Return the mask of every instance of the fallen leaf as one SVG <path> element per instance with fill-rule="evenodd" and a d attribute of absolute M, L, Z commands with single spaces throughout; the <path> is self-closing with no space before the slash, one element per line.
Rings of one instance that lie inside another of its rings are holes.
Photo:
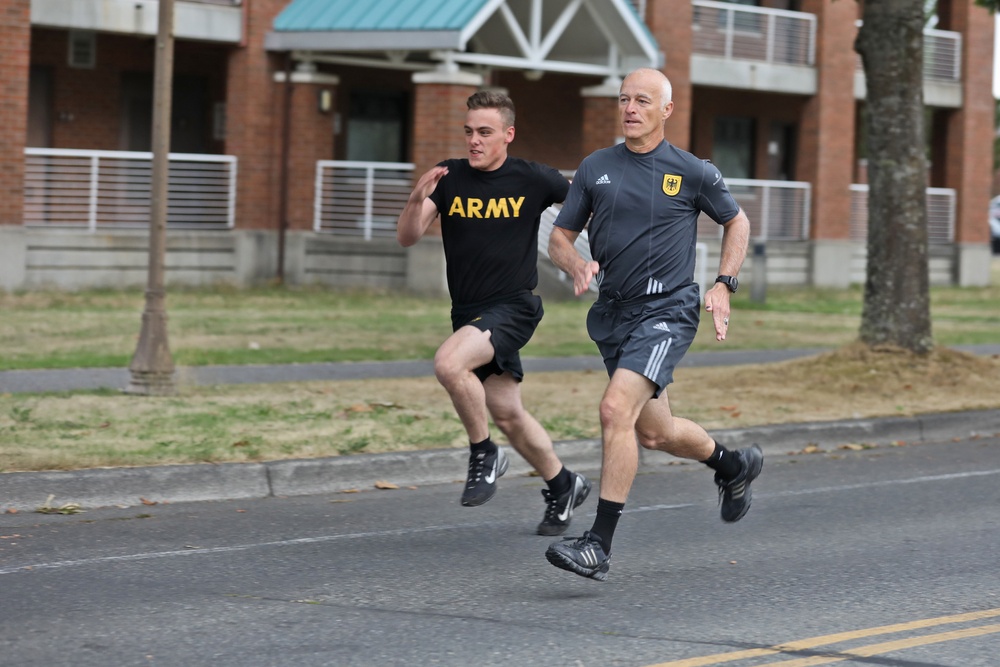
<path fill-rule="evenodd" d="M 732 406 L 720 406 L 719 409 L 725 411 L 730 411 L 737 410 L 738 406 L 734 405 Z"/>
<path fill-rule="evenodd" d="M 370 412 L 374 409 L 370 405 L 366 404 L 356 404 L 346 408 L 345 412 L 352 412 L 357 413 L 366 412 Z"/>
<path fill-rule="evenodd" d="M 241 440 L 232 444 L 231 446 L 235 448 L 236 447 L 244 447 L 250 445 L 249 441 L 245 440 Z"/>
<path fill-rule="evenodd" d="M 6 514 L 15 514 L 19 511 L 18 510 L 14 508 L 10 508 L 5 511 Z"/>
<path fill-rule="evenodd" d="M 14 539 L 19 538 L 22 536 L 19 534 L 13 534 L 11 535 L 0 535 L 0 539 Z"/>
<path fill-rule="evenodd" d="M 818 446 L 814 444 L 810 444 L 805 447 L 801 450 L 801 453 L 806 454 L 819 453 L 824 451 Z"/>
<path fill-rule="evenodd" d="M 375 488 L 382 489 L 398 489 L 399 486 L 390 482 L 380 480 L 375 482 Z"/>
<path fill-rule="evenodd" d="M 342 491 L 340 492 L 342 493 L 358 493 L 361 491 L 358 489 L 346 489 Z"/>
<path fill-rule="evenodd" d="M 140 501 L 141 501 L 143 505 L 147 505 L 152 506 L 152 505 L 156 505 L 159 503 L 156 501 L 152 501 L 142 497 L 140 497 Z"/>
<path fill-rule="evenodd" d="M 839 449 L 844 449 L 854 451 L 860 451 L 866 448 L 862 445 L 854 443 L 849 443 L 840 446 Z"/>
<path fill-rule="evenodd" d="M 733 418 L 737 418 L 741 415 L 741 411 L 737 410 L 732 412 L 731 411 L 730 417 Z"/>

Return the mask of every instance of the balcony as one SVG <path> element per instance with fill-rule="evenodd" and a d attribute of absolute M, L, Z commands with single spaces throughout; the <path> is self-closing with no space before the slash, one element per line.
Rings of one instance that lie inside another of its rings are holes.
<path fill-rule="evenodd" d="M 961 71 L 962 34 L 957 32 L 933 29 L 925 29 L 924 34 L 923 74 L 924 82 L 924 104 L 933 107 L 958 108 L 962 107 Z M 864 100 L 867 95 L 866 81 L 861 57 L 857 54 L 854 90 L 855 99 Z M 862 22 L 858 20 L 857 24 L 859 29 Z"/>
<path fill-rule="evenodd" d="M 811 95 L 817 93 L 817 77 L 815 65 L 816 16 L 808 13 L 771 9 L 707 0 L 693 0 L 693 25 L 692 82 L 696 85 L 745 89 L 794 94 Z"/>
<path fill-rule="evenodd" d="M 31 26 L 147 36 L 157 35 L 158 0 L 31 0 Z M 178 39 L 237 44 L 242 40 L 243 25 L 241 0 L 211 0 L 191 1 L 183 0 L 175 3 L 174 36 Z"/>

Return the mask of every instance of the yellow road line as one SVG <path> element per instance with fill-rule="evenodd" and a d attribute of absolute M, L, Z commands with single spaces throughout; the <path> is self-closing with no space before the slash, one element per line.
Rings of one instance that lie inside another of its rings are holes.
<path fill-rule="evenodd" d="M 750 658 L 777 654 L 790 651 L 809 649 L 855 639 L 907 631 L 947 624 L 967 622 L 1000 616 L 1000 608 L 940 617 L 859 630 L 843 632 L 795 641 L 768 648 L 752 649 L 709 655 L 650 665 L 647 667 L 705 667 Z M 792 663 L 778 663 L 786 667 Z"/>
<path fill-rule="evenodd" d="M 1000 632 L 1000 624 L 994 624 L 951 631 L 875 644 L 838 652 L 836 656 L 821 656 L 770 663 L 758 667 L 811 667 L 839 662 L 856 657 L 867 657 L 925 645 L 991 634 Z"/>

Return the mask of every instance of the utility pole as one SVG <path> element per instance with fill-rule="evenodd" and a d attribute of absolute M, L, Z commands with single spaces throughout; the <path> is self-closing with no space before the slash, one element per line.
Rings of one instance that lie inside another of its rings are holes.
<path fill-rule="evenodd" d="M 130 366 L 131 380 L 125 392 L 140 395 L 170 395 L 175 393 L 173 362 L 168 343 L 164 280 L 168 187 L 174 39 L 174 0 L 159 0 L 158 26 L 155 59 L 152 150 L 153 156 L 150 231 L 147 288 L 140 337 Z"/>

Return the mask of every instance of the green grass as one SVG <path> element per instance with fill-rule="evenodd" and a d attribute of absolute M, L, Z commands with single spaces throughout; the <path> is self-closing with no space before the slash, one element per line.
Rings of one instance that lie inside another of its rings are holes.
<path fill-rule="evenodd" d="M 270 287 L 246 290 L 228 288 L 171 290 L 167 295 L 168 341 L 174 363 L 179 366 L 226 365 L 429 359 L 450 331 L 448 301 L 362 291 L 336 291 L 318 287 L 296 288 Z M 0 370 L 105 367 L 126 367 L 135 351 L 144 305 L 143 291 L 92 290 L 78 293 L 50 292 L 0 293 Z M 723 349 L 766 349 L 793 347 L 837 347 L 855 340 L 860 323 L 863 295 L 860 288 L 833 290 L 772 287 L 764 304 L 754 303 L 745 289 L 734 296 L 730 333 Z M 933 332 L 938 345 L 1000 343 L 1000 262 L 994 262 L 994 285 L 986 288 L 931 288 Z M 547 301 L 545 317 L 523 354 L 529 357 L 592 355 L 596 350 L 584 331 L 588 301 Z M 702 351 L 721 350 L 710 327 L 703 325 L 691 350 Z"/>

